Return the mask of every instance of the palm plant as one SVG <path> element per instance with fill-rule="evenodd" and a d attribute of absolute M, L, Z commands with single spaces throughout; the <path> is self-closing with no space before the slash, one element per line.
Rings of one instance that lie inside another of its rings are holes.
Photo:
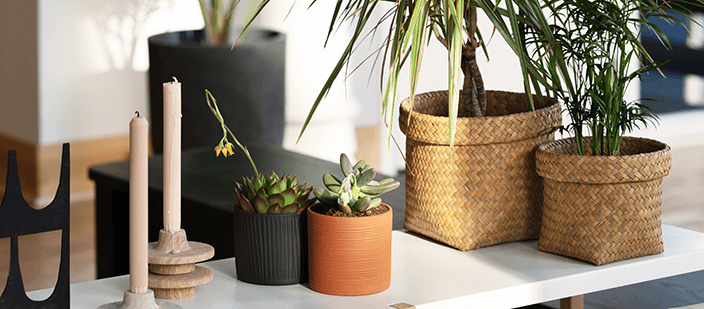
<path fill-rule="evenodd" d="M 376 56 L 377 60 L 382 54 L 386 79 L 383 83 L 382 115 L 389 127 L 389 138 L 396 108 L 395 98 L 401 68 L 410 61 L 410 99 L 412 104 L 416 90 L 424 49 L 433 36 L 448 49 L 449 65 L 448 78 L 449 86 L 448 115 L 449 119 L 450 145 L 454 143 L 457 116 L 484 117 L 487 107 L 486 94 L 481 74 L 476 61 L 477 48 L 481 47 L 486 51 L 482 33 L 477 27 L 477 12 L 479 8 L 486 13 L 518 56 L 522 67 L 529 104 L 534 107 L 530 84 L 538 90 L 537 70 L 524 51 L 519 32 L 519 21 L 525 24 L 548 23 L 539 9 L 541 1 L 535 0 L 408 0 L 338 0 L 332 15 L 328 32 L 328 39 L 335 29 L 348 20 L 354 20 L 354 29 L 347 46 L 313 104 L 299 135 L 299 140 L 317 108 L 345 66 L 349 65 L 352 53 L 367 36 L 363 36 L 366 28 L 371 26 L 370 32 L 376 32 L 383 22 L 390 21 L 388 34 Z M 391 5 L 376 23 L 370 23 L 371 18 L 382 3 Z M 245 24 L 245 30 L 267 4 L 269 0 L 263 0 Z M 532 19 L 521 17 L 525 12 L 533 12 Z M 508 25 L 503 19 L 504 15 L 509 17 Z M 502 8 L 496 5 L 503 2 Z M 460 84 L 462 75 L 465 79 Z"/>
<path fill-rule="evenodd" d="M 652 30 L 669 49 L 670 44 L 664 33 L 648 19 L 661 18 L 673 23 L 685 24 L 667 12 L 679 13 L 689 18 L 687 5 L 702 5 L 702 1 L 672 0 L 645 0 L 641 1 L 623 0 L 547 0 L 541 8 L 548 12 L 550 24 L 533 24 L 517 34 L 521 35 L 531 61 L 546 90 L 564 102 L 573 123 L 559 128 L 574 134 L 577 153 L 581 155 L 588 153 L 595 155 L 619 155 L 622 136 L 640 125 L 645 125 L 658 119 L 648 107 L 637 102 L 626 102 L 625 96 L 628 83 L 649 71 L 656 70 L 662 65 L 651 58 L 639 41 L 640 33 L 646 29 Z M 590 153 L 585 148 L 585 133 L 591 134 Z M 633 69 L 630 65 L 632 59 L 639 59 L 643 66 Z"/>

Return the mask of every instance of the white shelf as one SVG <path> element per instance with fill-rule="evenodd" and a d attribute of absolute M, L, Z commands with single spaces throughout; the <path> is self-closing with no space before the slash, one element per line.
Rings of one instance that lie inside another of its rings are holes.
<path fill-rule="evenodd" d="M 507 308 L 518 307 L 696 271 L 704 269 L 704 234 L 663 224 L 665 253 L 598 266 L 572 259 L 538 251 L 536 241 L 517 242 L 462 252 L 405 231 L 393 231 L 391 288 L 381 293 L 358 297 L 344 297 L 321 294 L 311 290 L 308 285 L 270 286 L 253 285 L 236 280 L 234 258 L 198 264 L 214 271 L 214 281 L 196 288 L 196 295 L 190 298 L 170 301 L 185 308 L 388 308 L 388 305 L 404 302 L 420 308 Z M 73 308 L 95 308 L 103 304 L 118 301 L 129 287 L 128 275 L 71 285 L 71 302 Z M 35 296 L 49 293 L 45 290 L 29 293 Z"/>

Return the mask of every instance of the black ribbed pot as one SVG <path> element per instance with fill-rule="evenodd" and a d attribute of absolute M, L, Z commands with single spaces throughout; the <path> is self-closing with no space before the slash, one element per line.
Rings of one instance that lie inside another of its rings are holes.
<path fill-rule="evenodd" d="M 265 143 L 281 145 L 283 141 L 284 117 L 285 37 L 283 33 L 257 29 L 251 29 L 246 40 L 240 42 L 231 50 L 231 44 L 216 46 L 206 44 L 203 30 L 172 32 L 151 36 L 148 40 L 150 68 L 149 73 L 149 90 L 152 137 L 154 152 L 161 153 L 163 149 L 163 83 L 171 81 L 174 76 L 182 83 L 182 149 L 186 149 L 204 146 L 214 147 L 222 133 L 222 129 L 207 106 L 204 89 L 208 89 L 217 100 L 221 114 L 230 128 L 235 132 L 238 139 L 242 144 Z M 230 41 L 234 41 L 239 31 L 232 31 Z"/>
<path fill-rule="evenodd" d="M 255 284 L 270 285 L 284 285 L 308 282 L 307 225 L 305 211 L 290 214 L 268 215 L 257 214 L 246 212 L 235 206 L 234 213 L 234 243 L 237 278 L 242 281 Z"/>

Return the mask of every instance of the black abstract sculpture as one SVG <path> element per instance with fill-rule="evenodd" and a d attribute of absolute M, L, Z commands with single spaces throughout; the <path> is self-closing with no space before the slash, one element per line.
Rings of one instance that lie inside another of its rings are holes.
<path fill-rule="evenodd" d="M 70 308 L 70 288 L 69 267 L 70 209 L 69 205 L 70 189 L 70 167 L 69 144 L 65 143 L 62 150 L 62 160 L 59 186 L 53 201 L 46 207 L 40 210 L 31 208 L 23 197 L 19 177 L 17 159 L 15 149 L 9 152 L 5 197 L 0 205 L 0 238 L 11 237 L 11 256 L 9 274 L 6 287 L 0 296 L 0 308 Z M 47 232 L 61 229 L 61 260 L 57 283 L 51 296 L 42 301 L 33 301 L 27 297 L 21 275 L 18 254 L 18 236 Z"/>

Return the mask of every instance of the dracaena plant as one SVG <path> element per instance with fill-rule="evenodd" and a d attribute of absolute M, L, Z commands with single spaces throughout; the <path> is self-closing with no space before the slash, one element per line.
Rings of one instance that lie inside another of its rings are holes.
<path fill-rule="evenodd" d="M 199 0 L 199 2 L 205 25 L 205 32 L 208 43 L 215 45 L 221 45 L 227 43 L 236 6 L 240 0 L 231 0 L 225 8 L 225 1 L 221 0 Z"/>
<path fill-rule="evenodd" d="M 343 153 L 340 157 L 340 165 L 344 178 L 341 180 L 329 173 L 324 174 L 323 178 L 323 182 L 326 188 L 317 188 L 313 190 L 314 194 L 322 204 L 336 205 L 339 210 L 347 214 L 354 214 L 367 211 L 379 206 L 381 203 L 380 195 L 398 187 L 401 184 L 390 177 L 381 181 L 373 181 L 377 172 L 362 160 L 359 161 L 353 166 L 347 155 Z"/>
<path fill-rule="evenodd" d="M 241 0 L 198 0 L 203 17 L 205 26 L 204 28 L 207 42 L 212 45 L 222 45 L 228 43 L 229 36 L 232 28 L 232 24 L 236 9 Z M 239 36 L 245 36 L 247 32 L 243 31 Z M 254 6 L 250 6 L 249 12 L 254 8 Z M 251 0 L 250 4 L 254 4 L 256 2 Z"/>
<path fill-rule="evenodd" d="M 546 0 L 540 9 L 548 13 L 550 23 L 525 27 L 520 34 L 530 56 L 530 60 L 539 71 L 539 76 L 544 77 L 544 86 L 563 102 L 573 122 L 559 129 L 574 134 L 577 154 L 610 155 L 619 155 L 622 136 L 640 125 L 646 125 L 657 118 L 648 107 L 637 102 L 625 101 L 626 89 L 629 83 L 649 71 L 658 69 L 662 65 L 650 57 L 639 41 L 640 31 L 652 31 L 669 48 L 670 44 L 664 33 L 651 20 L 655 18 L 664 19 L 670 23 L 678 23 L 684 26 L 683 20 L 676 18 L 672 11 L 687 19 L 691 18 L 688 6 L 702 6 L 702 1 L 660 0 Z M 584 139 L 586 135 L 591 135 L 590 149 L 586 149 Z M 637 68 L 631 67 L 631 62 L 637 59 L 643 64 Z"/>
<path fill-rule="evenodd" d="M 396 108 L 396 91 L 401 70 L 404 64 L 410 64 L 410 102 L 413 103 L 425 47 L 434 37 L 447 48 L 449 61 L 448 72 L 449 95 L 448 106 L 448 123 L 450 135 L 450 145 L 454 144 L 457 116 L 483 117 L 486 113 L 487 103 L 483 81 L 476 61 L 477 47 L 485 48 L 484 37 L 477 27 L 477 13 L 479 8 L 501 27 L 501 34 L 519 58 L 525 82 L 525 87 L 530 109 L 534 107 L 531 86 L 540 84 L 538 72 L 528 60 L 523 48 L 522 36 L 513 34 L 520 32 L 519 22 L 525 24 L 542 23 L 546 22 L 540 11 L 534 9 L 540 6 L 541 0 L 337 0 L 335 9 L 331 13 L 331 19 L 328 34 L 328 39 L 335 29 L 346 21 L 353 20 L 353 32 L 348 44 L 312 106 L 298 138 L 302 135 L 321 101 L 329 91 L 345 66 L 349 64 L 351 55 L 367 36 L 363 35 L 366 31 L 375 32 L 384 21 L 389 21 L 388 35 L 379 49 L 377 57 L 384 55 L 385 81 L 382 81 L 382 115 L 389 127 L 387 138 L 390 142 L 390 134 Z M 263 0 L 245 24 L 245 29 L 270 1 Z M 372 21 L 373 12 L 384 9 L 381 20 Z M 533 11 L 532 20 L 523 16 L 523 10 Z M 503 19 L 504 15 L 508 16 L 509 24 Z M 311 6 L 317 1 L 311 0 Z"/>
<path fill-rule="evenodd" d="M 262 214 L 285 214 L 303 211 L 316 200 L 308 197 L 313 189 L 305 184 L 299 184 L 296 178 L 289 175 L 280 177 L 273 172 L 267 176 L 260 174 L 247 148 L 240 143 L 226 124 L 219 110 L 216 100 L 209 90 L 205 90 L 207 104 L 214 116 L 221 124 L 223 136 L 219 143 L 215 148 L 216 156 L 222 154 L 226 157 L 233 154 L 233 145 L 228 139 L 228 134 L 243 152 L 251 164 L 255 175 L 250 177 L 243 177 L 241 183 L 235 181 L 235 197 L 238 207 L 247 212 Z"/>

